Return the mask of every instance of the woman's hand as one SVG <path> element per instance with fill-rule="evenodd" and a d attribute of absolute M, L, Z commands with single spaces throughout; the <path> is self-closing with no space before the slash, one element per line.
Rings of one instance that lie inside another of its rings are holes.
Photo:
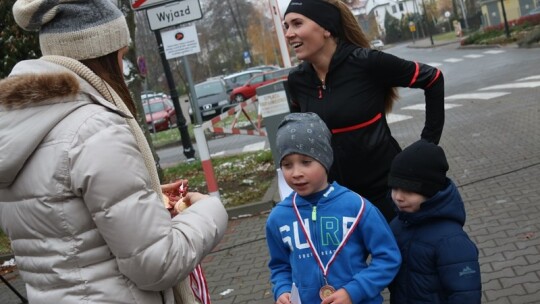
<path fill-rule="evenodd" d="M 172 183 L 161 185 L 161 189 L 164 194 L 169 195 L 175 197 L 180 197 L 181 195 L 179 188 L 183 184 L 185 188 L 186 190 L 188 185 L 188 180 L 184 179 L 180 179 Z"/>
<path fill-rule="evenodd" d="M 188 186 L 188 180 L 181 179 L 172 183 L 161 185 L 161 188 L 163 195 L 164 206 L 168 209 L 172 217 L 176 216 L 178 213 L 174 208 L 177 203 L 182 200 L 182 199 L 186 194 Z"/>
<path fill-rule="evenodd" d="M 205 198 L 209 197 L 209 195 L 202 194 L 198 192 L 189 192 L 184 196 L 186 197 L 181 198 L 174 206 L 174 211 L 178 213 L 182 212 L 184 210 L 198 201 Z"/>

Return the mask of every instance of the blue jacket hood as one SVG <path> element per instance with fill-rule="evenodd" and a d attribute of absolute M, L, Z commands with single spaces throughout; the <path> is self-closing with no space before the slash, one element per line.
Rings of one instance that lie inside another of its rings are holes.
<path fill-rule="evenodd" d="M 463 201 L 453 181 L 447 178 L 448 186 L 421 204 L 420 211 L 413 213 L 409 213 L 398 211 L 398 215 L 399 220 L 412 224 L 421 224 L 436 218 L 439 219 L 448 219 L 457 222 L 462 226 L 464 225 L 466 218 L 466 214 Z M 393 206 L 397 211 L 397 207 Z"/>

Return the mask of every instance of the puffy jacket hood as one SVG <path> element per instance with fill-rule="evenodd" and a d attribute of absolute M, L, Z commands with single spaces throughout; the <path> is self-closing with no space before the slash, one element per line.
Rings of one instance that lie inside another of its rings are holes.
<path fill-rule="evenodd" d="M 417 224 L 424 223 L 433 219 L 448 219 L 456 222 L 463 226 L 466 218 L 466 214 L 464 204 L 460 195 L 455 185 L 451 180 L 447 179 L 448 185 L 444 190 L 440 191 L 428 200 L 421 204 L 421 208 L 418 212 L 412 213 L 398 212 L 398 216 L 399 220 L 412 224 Z"/>
<path fill-rule="evenodd" d="M 118 111 L 113 105 L 101 98 L 97 92 L 87 83 L 71 71 L 57 65 L 41 60 L 29 60 L 16 65 L 9 77 L 0 81 L 0 188 L 5 188 L 11 184 L 28 158 L 40 144 L 44 138 L 54 126 L 71 112 L 83 105 L 94 102 L 99 103 L 114 111 Z"/>

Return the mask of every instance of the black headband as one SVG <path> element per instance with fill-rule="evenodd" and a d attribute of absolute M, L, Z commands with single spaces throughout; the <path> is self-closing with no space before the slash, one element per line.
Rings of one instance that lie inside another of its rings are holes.
<path fill-rule="evenodd" d="M 298 13 L 312 20 L 329 32 L 335 37 L 340 37 L 339 33 L 341 32 L 341 17 L 339 9 L 335 6 L 323 0 L 292 0 L 286 10 L 284 15 L 291 13 Z"/>

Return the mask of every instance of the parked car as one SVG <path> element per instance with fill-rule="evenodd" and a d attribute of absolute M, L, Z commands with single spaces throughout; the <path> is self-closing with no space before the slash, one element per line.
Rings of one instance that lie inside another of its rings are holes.
<path fill-rule="evenodd" d="M 256 95 L 256 88 L 270 83 L 275 82 L 281 79 L 287 79 L 288 75 L 291 68 L 285 68 L 279 70 L 268 72 L 254 76 L 248 80 L 245 84 L 241 86 L 236 88 L 231 92 L 230 97 L 231 102 L 239 103 Z"/>
<path fill-rule="evenodd" d="M 248 70 L 244 71 L 228 75 L 222 78 L 225 80 L 225 81 L 230 90 L 231 90 L 242 85 L 252 77 L 259 74 L 263 73 L 263 71 L 261 70 Z"/>
<path fill-rule="evenodd" d="M 372 47 L 373 48 L 379 50 L 383 49 L 384 45 L 384 43 L 380 40 L 376 39 L 378 40 L 372 40 L 370 43 Z"/>
<path fill-rule="evenodd" d="M 176 116 L 176 112 L 171 100 L 167 98 L 163 97 L 154 97 L 152 98 L 143 99 L 143 107 L 145 114 L 147 124 L 150 132 L 154 133 L 166 130 L 176 126 L 177 119 Z"/>
<path fill-rule="evenodd" d="M 201 115 L 202 121 L 208 120 L 220 114 L 230 105 L 229 98 L 228 99 L 230 90 L 227 89 L 227 85 L 223 79 L 210 79 L 195 85 L 195 92 L 197 97 L 197 101 Z M 194 121 L 193 110 L 190 107 L 189 114 L 192 122 Z"/>
<path fill-rule="evenodd" d="M 538 7 L 537 7 L 528 12 L 526 15 L 527 16 L 533 15 L 540 14 L 540 6 Z"/>

